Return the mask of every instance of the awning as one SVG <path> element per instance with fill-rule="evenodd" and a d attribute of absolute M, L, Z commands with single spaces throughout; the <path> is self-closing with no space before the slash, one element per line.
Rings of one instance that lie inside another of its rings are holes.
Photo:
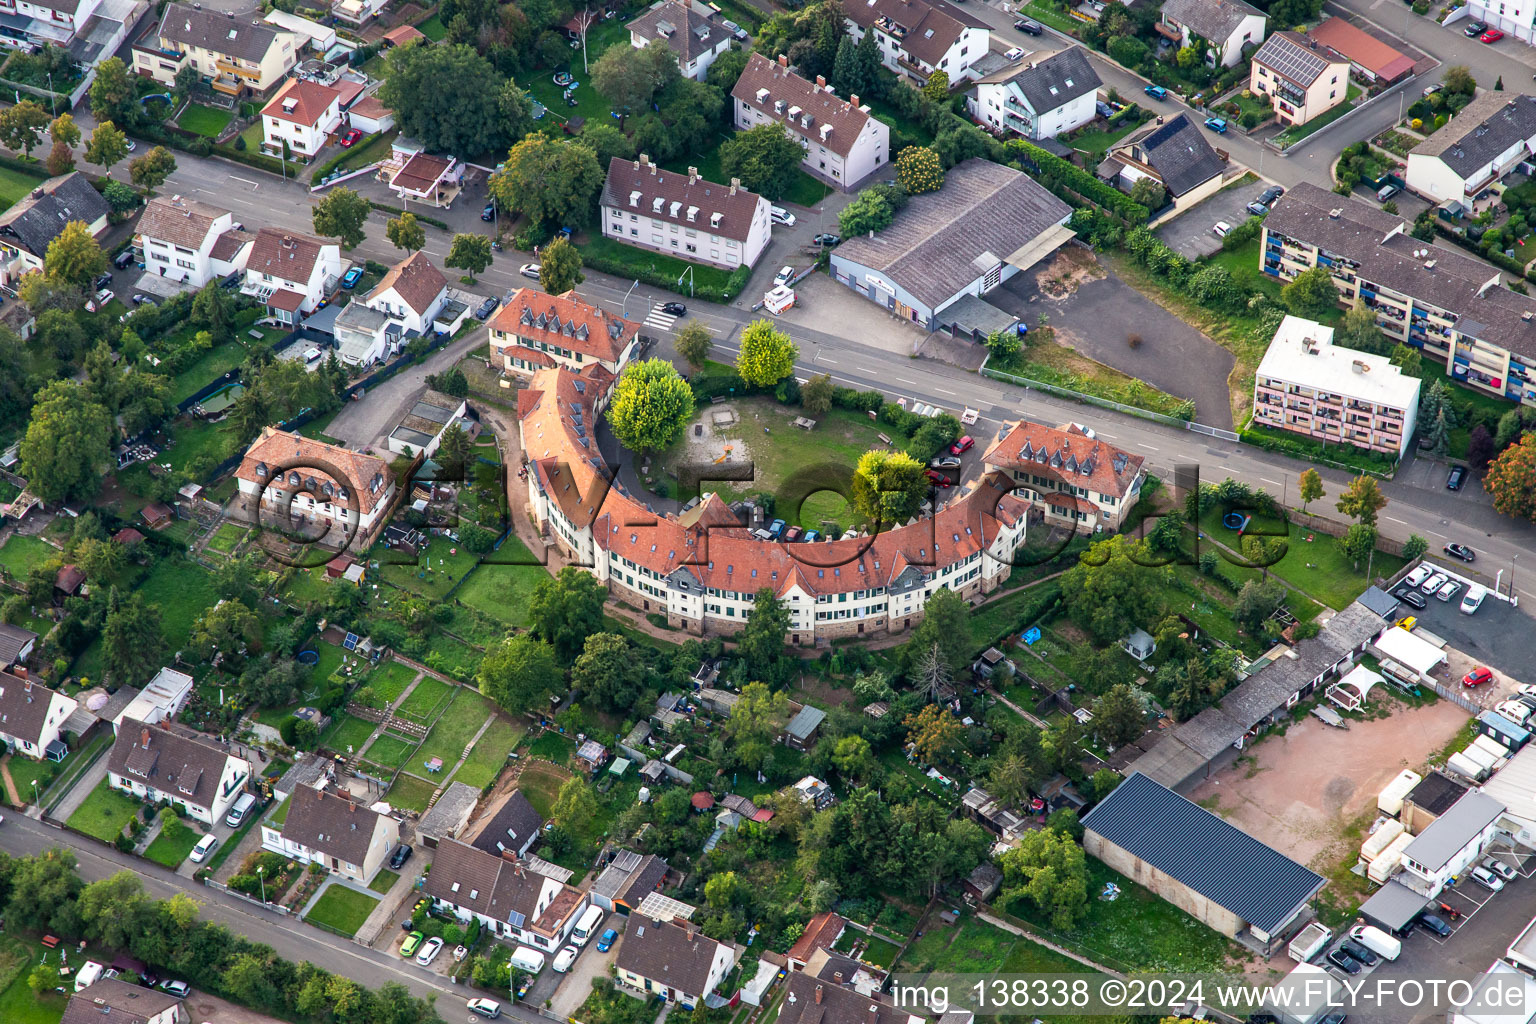
<path fill-rule="evenodd" d="M 1390 881 L 1360 907 L 1359 913 L 1375 925 L 1390 933 L 1400 932 L 1426 907 L 1427 901 L 1424 896 L 1395 881 Z"/>
<path fill-rule="evenodd" d="M 1053 253 L 1075 236 L 1075 231 L 1063 225 L 1054 225 L 1034 238 L 1005 259 L 1007 263 L 1021 270 L 1027 270 Z"/>

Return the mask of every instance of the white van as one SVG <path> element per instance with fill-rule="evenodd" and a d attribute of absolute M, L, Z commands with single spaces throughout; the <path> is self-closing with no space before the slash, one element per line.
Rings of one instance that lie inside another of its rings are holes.
<path fill-rule="evenodd" d="M 78 971 L 74 979 L 74 991 L 79 992 L 91 985 L 103 975 L 104 971 L 103 965 L 94 961 L 87 961 Z"/>
<path fill-rule="evenodd" d="M 254 807 L 256 802 L 254 795 L 247 793 L 241 795 L 227 814 L 225 820 L 227 826 L 234 828 L 239 827 Z"/>
<path fill-rule="evenodd" d="M 1475 614 L 1479 609 L 1487 594 L 1486 589 L 1480 585 L 1472 584 L 1460 603 L 1460 611 L 1467 615 Z"/>
<path fill-rule="evenodd" d="M 545 967 L 545 957 L 541 952 L 525 946 L 518 946 L 510 958 L 511 967 L 529 974 L 538 974 Z"/>
<path fill-rule="evenodd" d="M 572 942 L 579 947 L 584 947 L 603 920 L 603 909 L 594 905 L 587 908 L 578 920 L 570 936 Z"/>
<path fill-rule="evenodd" d="M 1401 953 L 1402 945 L 1400 940 L 1373 926 L 1352 927 L 1349 934 L 1352 938 L 1387 960 L 1396 960 Z"/>

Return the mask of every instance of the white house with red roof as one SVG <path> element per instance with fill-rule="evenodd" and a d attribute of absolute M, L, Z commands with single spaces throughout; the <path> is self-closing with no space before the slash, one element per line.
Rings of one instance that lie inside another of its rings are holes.
<path fill-rule="evenodd" d="M 250 521 L 277 526 L 289 535 L 302 536 L 327 547 L 364 549 L 371 543 L 387 516 L 396 487 L 384 459 L 267 426 L 246 452 L 236 472 L 240 501 L 237 507 Z"/>
<path fill-rule="evenodd" d="M 320 301 L 334 290 L 343 272 L 339 244 L 310 236 L 263 226 L 256 234 L 246 261 L 242 293 L 253 296 L 267 307 L 268 315 L 285 324 L 296 324 L 320 306 Z"/>
<path fill-rule="evenodd" d="M 1144 458 L 1097 439 L 1092 431 L 1074 422 L 1056 428 L 1022 419 L 1014 424 L 987 450 L 983 461 L 988 470 L 1003 475 L 1042 512 L 1046 522 L 1067 525 L 1079 531 L 1118 530 L 1137 501 L 1145 477 Z"/>
<path fill-rule="evenodd" d="M 262 150 L 281 157 L 285 143 L 291 153 L 309 159 L 319 153 L 340 124 L 342 95 L 337 89 L 308 80 L 292 79 L 261 111 L 264 138 Z"/>
<path fill-rule="evenodd" d="M 622 319 L 580 300 L 573 290 L 554 297 L 526 287 L 514 293 L 489 321 L 492 364 L 503 372 L 502 386 L 510 388 L 509 374 L 525 377 L 550 367 L 563 367 L 579 373 L 598 367 L 616 377 L 637 351 L 639 323 Z"/>

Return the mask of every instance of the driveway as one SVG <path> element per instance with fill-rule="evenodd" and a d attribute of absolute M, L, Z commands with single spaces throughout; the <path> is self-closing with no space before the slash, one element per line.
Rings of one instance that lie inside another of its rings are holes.
<path fill-rule="evenodd" d="M 616 958 L 620 944 L 623 940 L 624 917 L 616 912 L 610 914 L 597 928 L 596 933 L 583 950 L 558 990 L 551 998 L 550 1011 L 558 1020 L 572 1016 L 591 992 L 593 982 L 596 978 L 609 976 L 609 968 Z M 612 928 L 619 933 L 619 938 L 611 948 L 604 953 L 597 950 L 598 939 L 607 928 Z"/>
<path fill-rule="evenodd" d="M 1235 363 L 1232 354 L 1111 274 L 1079 285 L 1064 298 L 1056 299 L 1041 294 L 1036 284 L 1037 272 L 1017 275 L 987 296 L 989 302 L 1035 325 L 1041 313 L 1047 313 L 1060 343 L 1170 394 L 1195 400 L 1198 422 L 1231 430 L 1232 422 L 1227 380 Z M 1131 349 L 1126 340 L 1133 333 L 1141 336 L 1140 346 Z"/>
<path fill-rule="evenodd" d="M 483 325 L 459 339 L 436 351 L 423 362 L 404 369 L 382 383 L 369 388 L 361 400 L 347 403 L 327 429 L 327 433 L 351 447 L 373 446 L 383 448 L 385 439 L 414 399 L 426 390 L 425 379 L 428 375 L 445 371 L 471 350 L 488 343 L 488 332 Z"/>
<path fill-rule="evenodd" d="M 1236 228 L 1252 215 L 1245 209 L 1247 204 L 1257 199 L 1269 183 L 1262 181 L 1228 187 L 1158 227 L 1154 233 L 1168 246 L 1191 260 L 1207 257 L 1221 250 L 1221 240 L 1212 230 L 1216 222 L 1224 222 Z"/>

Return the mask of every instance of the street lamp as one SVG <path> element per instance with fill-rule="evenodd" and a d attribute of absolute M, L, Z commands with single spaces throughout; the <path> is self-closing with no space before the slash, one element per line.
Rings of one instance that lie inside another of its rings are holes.
<path fill-rule="evenodd" d="M 264 865 L 258 865 L 257 870 L 261 887 L 262 899 L 264 906 L 267 902 L 265 897 L 264 882 Z"/>

